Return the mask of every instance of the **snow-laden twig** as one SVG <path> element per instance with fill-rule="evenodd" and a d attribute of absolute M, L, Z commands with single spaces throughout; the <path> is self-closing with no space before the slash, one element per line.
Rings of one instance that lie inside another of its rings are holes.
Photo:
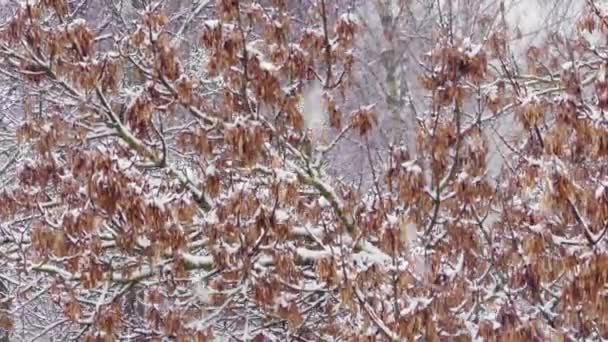
<path fill-rule="evenodd" d="M 187 27 L 193 20 L 210 2 L 210 0 L 201 0 L 196 8 L 191 12 L 175 34 L 175 37 L 181 37 L 183 33 Z"/>
<path fill-rule="evenodd" d="M 28 340 L 28 342 L 32 342 L 36 341 L 45 335 L 52 330 L 61 325 L 70 321 L 66 318 L 57 321 L 52 324 L 49 325 L 35 336 Z"/>
<path fill-rule="evenodd" d="M 202 320 L 197 322 L 193 322 L 189 324 L 189 327 L 195 330 L 204 331 L 209 325 L 213 323 L 213 320 L 222 314 L 222 313 L 234 299 L 234 298 L 242 289 L 243 285 L 240 285 L 229 292 L 223 304 L 219 307 L 212 313 L 206 317 Z"/>
<path fill-rule="evenodd" d="M 359 301 L 363 308 L 370 318 L 374 323 L 391 341 L 395 342 L 399 342 L 403 340 L 398 335 L 385 325 L 366 301 L 365 297 L 359 288 L 355 286 L 355 293 Z"/>

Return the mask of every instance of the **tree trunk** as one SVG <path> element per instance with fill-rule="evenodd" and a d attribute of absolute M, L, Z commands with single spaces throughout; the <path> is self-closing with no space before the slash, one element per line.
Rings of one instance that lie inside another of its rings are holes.
<path fill-rule="evenodd" d="M 5 300 L 8 295 L 8 290 L 4 283 L 0 281 L 0 323 L 3 323 L 6 319 L 8 314 L 10 307 L 10 302 Z M 10 342 L 10 332 L 0 325 L 0 342 Z"/>

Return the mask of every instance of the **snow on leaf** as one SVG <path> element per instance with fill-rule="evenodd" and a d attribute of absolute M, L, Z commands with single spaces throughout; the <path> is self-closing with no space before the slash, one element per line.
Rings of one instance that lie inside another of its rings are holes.
<path fill-rule="evenodd" d="M 276 221 L 280 224 L 288 222 L 291 216 L 287 210 L 279 209 L 274 212 L 274 213 Z"/>

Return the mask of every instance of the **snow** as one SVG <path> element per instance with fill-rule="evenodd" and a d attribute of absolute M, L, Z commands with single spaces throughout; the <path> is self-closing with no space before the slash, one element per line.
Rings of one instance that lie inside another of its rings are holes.
<path fill-rule="evenodd" d="M 415 160 L 411 160 L 409 161 L 404 162 L 400 165 L 408 172 L 416 174 L 422 174 L 422 170 L 420 166 L 416 164 L 416 162 Z"/>
<path fill-rule="evenodd" d="M 78 193 L 81 195 L 87 195 L 88 193 L 88 189 L 83 185 L 79 187 Z"/>
<path fill-rule="evenodd" d="M 428 267 L 426 263 L 424 258 L 425 252 L 423 247 L 414 245 L 415 246 L 410 246 L 410 258 L 412 259 L 413 273 L 417 276 L 421 278 L 428 273 Z"/>
<path fill-rule="evenodd" d="M 468 177 L 469 176 L 467 172 L 465 171 L 461 171 L 458 175 L 458 182 L 464 182 Z"/>
<path fill-rule="evenodd" d="M 403 308 L 400 314 L 402 316 L 407 316 L 413 313 L 418 309 L 422 310 L 432 303 L 432 298 L 424 297 L 419 297 L 415 298 L 409 298 L 409 303 L 407 307 Z"/>
<path fill-rule="evenodd" d="M 325 37 L 324 36 L 324 34 L 321 28 L 306 28 L 305 30 L 305 34 L 315 36 L 321 38 Z"/>
<path fill-rule="evenodd" d="M 50 132 L 53 126 L 52 122 L 47 122 L 40 128 L 45 132 Z"/>
<path fill-rule="evenodd" d="M 253 12 L 264 12 L 264 10 L 262 6 L 257 2 L 253 2 L 250 6 L 250 10 Z"/>
<path fill-rule="evenodd" d="M 472 43 L 470 38 L 466 37 L 463 42 L 462 44 L 462 48 L 460 48 L 461 51 L 464 50 L 463 52 L 465 53 L 467 57 L 471 58 L 475 57 L 480 53 L 482 49 L 482 45 L 480 44 L 474 44 Z"/>
<path fill-rule="evenodd" d="M 274 214 L 275 216 L 275 218 L 279 224 L 285 223 L 289 221 L 291 214 L 290 216 L 289 212 L 283 209 L 277 209 Z"/>
<path fill-rule="evenodd" d="M 216 210 L 211 210 L 213 211 L 208 212 L 204 220 L 207 225 L 214 225 L 219 224 L 219 219 L 217 215 Z"/>
<path fill-rule="evenodd" d="M 82 18 L 76 18 L 78 19 L 74 19 L 68 26 L 68 30 L 71 30 L 77 27 L 82 26 L 87 24 L 86 20 Z"/>
<path fill-rule="evenodd" d="M 133 165 L 134 164 L 130 161 L 124 158 L 116 158 L 116 160 L 119 170 L 123 171 L 128 169 L 132 167 Z"/>
<path fill-rule="evenodd" d="M 213 265 L 213 257 L 208 255 L 203 256 L 197 255 L 193 255 L 189 253 L 182 253 L 181 255 L 184 261 L 189 264 L 200 267 L 208 265 L 211 266 Z"/>
<path fill-rule="evenodd" d="M 327 114 L 324 106 L 323 95 L 323 88 L 320 82 L 314 82 L 312 86 L 304 93 L 301 105 L 301 111 L 304 121 L 304 125 L 306 129 L 312 130 L 313 135 L 319 131 L 323 127 Z"/>
<path fill-rule="evenodd" d="M 203 22 L 205 23 L 204 24 L 207 28 L 211 29 L 215 29 L 219 27 L 221 27 L 221 22 L 218 20 L 207 20 Z"/>
<path fill-rule="evenodd" d="M 601 185 L 596 189 L 595 194 L 595 198 L 599 200 L 600 199 L 605 195 L 605 189 L 604 185 Z"/>
<path fill-rule="evenodd" d="M 318 199 L 318 203 L 320 208 L 326 208 L 330 206 L 330 203 L 323 197 L 319 197 Z"/>
<path fill-rule="evenodd" d="M 194 296 L 201 302 L 204 303 L 209 303 L 211 297 L 212 291 L 213 290 L 208 287 L 200 280 L 195 283 L 195 285 L 193 291 Z"/>
<path fill-rule="evenodd" d="M 352 12 L 348 12 L 346 13 L 345 13 L 340 16 L 339 20 L 343 22 L 352 24 L 357 25 L 359 22 L 359 20 L 357 16 Z"/>
<path fill-rule="evenodd" d="M 543 232 L 543 225 L 541 224 L 530 225 L 529 229 L 534 232 L 540 234 Z"/>
<path fill-rule="evenodd" d="M 572 62 L 569 61 L 564 63 L 561 66 L 562 70 L 567 71 L 571 69 L 573 69 L 574 65 Z"/>
<path fill-rule="evenodd" d="M 536 104 L 540 102 L 540 101 L 536 93 L 532 93 L 521 99 L 521 106 L 524 106 L 530 104 Z"/>
<path fill-rule="evenodd" d="M 273 72 L 275 72 L 279 70 L 279 67 L 272 63 L 266 60 L 260 59 L 260 67 L 261 69 L 272 73 Z"/>
<path fill-rule="evenodd" d="M 312 236 L 318 238 L 322 237 L 324 233 L 324 232 L 323 228 L 319 226 L 315 227 L 310 226 L 307 222 L 306 226 L 293 226 L 291 229 L 291 234 L 302 236 Z"/>
<path fill-rule="evenodd" d="M 321 259 L 326 258 L 331 256 L 331 253 L 325 250 L 314 250 L 303 248 L 299 247 L 301 248 L 296 248 L 296 252 L 299 257 L 305 260 L 310 260 L 312 261 Z"/>
<path fill-rule="evenodd" d="M 278 296 L 275 300 L 275 304 L 279 307 L 284 308 L 288 308 L 289 306 L 289 304 L 285 294 Z"/>
<path fill-rule="evenodd" d="M 110 51 L 105 53 L 101 56 L 104 58 L 101 58 L 102 60 L 107 58 L 112 59 L 116 59 L 121 57 L 120 53 L 115 51 Z"/>
<path fill-rule="evenodd" d="M 452 266 L 452 269 L 445 272 L 447 277 L 452 281 L 454 277 L 463 272 L 464 264 L 464 253 L 461 253 L 456 264 L 457 265 Z"/>
<path fill-rule="evenodd" d="M 217 171 L 216 167 L 212 164 L 209 164 L 206 169 L 205 172 L 206 175 L 209 176 L 215 176 L 217 172 Z"/>
<path fill-rule="evenodd" d="M 192 180 L 197 178 L 195 173 L 192 168 L 188 167 L 187 167 L 185 168 L 184 169 L 184 175 L 188 180 Z"/>
<path fill-rule="evenodd" d="M 264 55 L 257 47 L 259 45 L 265 44 L 263 40 L 254 40 L 248 43 L 247 42 L 246 48 L 248 52 L 251 56 L 255 56 L 259 58 L 260 59 L 262 59 Z"/>
<path fill-rule="evenodd" d="M 160 210 L 161 211 L 165 211 L 166 209 L 166 205 L 172 201 L 173 199 L 171 195 L 167 195 L 163 197 L 159 196 L 155 196 L 150 198 L 145 199 L 145 203 Z"/>
<path fill-rule="evenodd" d="M 151 241 L 144 235 L 142 235 L 137 237 L 137 241 L 138 245 L 139 245 L 143 248 L 147 248 L 147 247 L 151 246 Z"/>
<path fill-rule="evenodd" d="M 388 214 L 387 216 L 387 220 L 390 225 L 397 225 L 398 221 L 398 217 L 397 216 L 392 214 Z"/>
<path fill-rule="evenodd" d="M 361 246 L 362 251 L 353 255 L 353 260 L 363 265 L 367 265 L 376 264 L 381 266 L 390 264 L 392 261 L 391 257 L 383 252 L 378 248 L 369 242 L 365 241 L 366 242 L 361 242 Z"/>
<path fill-rule="evenodd" d="M 606 82 L 606 66 L 603 64 L 602 64 L 597 72 L 597 80 L 602 83 Z"/>
<path fill-rule="evenodd" d="M 402 228 L 401 229 L 401 237 L 408 245 L 408 246 L 412 247 L 416 246 L 417 240 L 417 228 L 415 224 L 411 222 L 410 223 L 404 224 Z"/>

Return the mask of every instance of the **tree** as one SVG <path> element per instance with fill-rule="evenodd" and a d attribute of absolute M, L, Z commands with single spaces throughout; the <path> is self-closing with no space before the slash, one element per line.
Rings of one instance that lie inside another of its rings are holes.
<path fill-rule="evenodd" d="M 590 43 L 587 33 L 606 35 L 605 10 L 592 0 L 587 3 L 572 34 L 555 33 L 525 46 L 525 62 L 517 56 L 505 5 L 476 1 L 307 1 L 107 1 L 105 7 L 94 1 L 41 0 L 19 4 L 0 28 L 0 72 L 10 86 L 1 96 L 17 109 L 6 126 L 6 187 L 0 192 L 2 232 L 3 293 L 0 326 L 24 341 L 48 337 L 76 340 L 323 340 L 556 339 L 607 338 L 606 313 L 606 183 L 606 45 Z M 508 149 L 504 166 L 490 178 L 488 160 L 492 137 Z M 504 139 L 494 126 L 506 117 L 517 118 L 518 141 Z M 362 15 L 361 8 L 373 8 L 379 17 Z M 367 49 L 371 40 L 379 41 L 380 49 Z M 413 40 L 411 32 L 430 38 Z M 358 162 L 344 165 L 345 155 Z"/>

